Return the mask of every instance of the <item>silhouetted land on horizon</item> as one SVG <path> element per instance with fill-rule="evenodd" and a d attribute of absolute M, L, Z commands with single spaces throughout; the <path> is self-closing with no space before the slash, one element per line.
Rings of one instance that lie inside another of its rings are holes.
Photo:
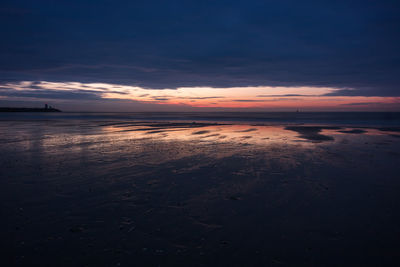
<path fill-rule="evenodd" d="M 6 107 L 0 107 L 0 112 L 61 112 L 61 110 L 55 108 L 49 107 L 51 108 L 24 108 Z"/>

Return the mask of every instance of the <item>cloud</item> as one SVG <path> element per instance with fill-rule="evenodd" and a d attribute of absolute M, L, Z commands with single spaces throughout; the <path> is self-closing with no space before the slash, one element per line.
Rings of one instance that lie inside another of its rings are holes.
<path fill-rule="evenodd" d="M 244 108 L 256 110 L 266 109 L 277 110 L 291 110 L 295 108 L 310 109 L 319 109 L 323 110 L 347 107 L 352 110 L 356 107 L 361 107 L 356 109 L 364 109 L 370 107 L 378 107 L 383 110 L 399 110 L 399 97 L 350 96 L 328 95 L 333 92 L 341 91 L 341 89 L 321 87 L 236 87 L 232 88 L 192 87 L 181 87 L 174 89 L 146 89 L 141 87 L 118 84 L 69 82 L 30 81 L 0 83 L 0 97 L 3 101 L 30 101 L 34 104 L 39 101 L 51 103 L 58 103 L 63 102 L 69 111 L 73 105 L 77 109 L 90 111 L 92 107 L 97 111 L 102 111 L 101 105 L 114 104 L 115 110 L 124 111 L 139 111 L 153 109 L 161 110 L 159 106 L 163 106 L 162 110 L 188 111 L 193 110 L 239 109 Z M 96 107 L 88 104 L 92 102 Z M 366 103 L 357 105 L 352 103 Z M 383 103 L 377 106 L 376 102 Z M 129 102 L 133 107 L 128 107 Z M 271 93 L 266 96 L 265 92 Z M 298 95 L 292 92 L 299 92 Z"/>
<path fill-rule="evenodd" d="M 265 100 L 261 100 L 247 99 L 235 99 L 232 101 L 237 102 L 262 102 Z M 268 99 L 267 101 L 269 101 Z"/>
<path fill-rule="evenodd" d="M 346 103 L 341 105 L 344 106 L 362 106 L 379 105 L 386 105 L 389 103 L 379 102 L 356 102 L 354 103 Z"/>
<path fill-rule="evenodd" d="M 16 91 L 12 90 L 8 91 L 0 90 L 0 96 L 24 98 L 28 98 L 51 99 L 57 99 L 78 100 L 76 101 L 83 100 L 90 100 L 101 99 L 101 97 L 94 93 L 83 92 L 75 91 L 74 92 L 68 91 L 60 91 L 38 90 L 24 90 Z"/>
<path fill-rule="evenodd" d="M 51 5 L 44 1 L 21 0 L 7 3 L 1 9 L 0 22 L 8 27 L 0 30 L 2 41 L 0 45 L 0 82 L 41 81 L 121 84 L 151 89 L 173 89 L 184 87 L 310 86 L 357 89 L 353 91 L 337 91 L 334 95 L 385 96 L 400 96 L 400 78 L 400 16 L 400 2 L 391 0 L 373 1 L 286 0 L 278 1 L 163 1 L 159 0 L 143 1 L 97 1 L 95 6 L 79 0 L 61 1 Z"/>
<path fill-rule="evenodd" d="M 261 102 L 259 103 L 266 102 L 271 102 L 288 101 L 286 100 L 295 101 L 304 101 L 304 99 L 300 98 L 287 98 L 281 97 L 281 98 L 263 99 L 235 99 L 231 101 L 238 102 Z"/>
<path fill-rule="evenodd" d="M 309 97 L 324 96 L 322 95 L 313 95 L 297 94 L 279 94 L 281 95 L 277 94 L 279 95 L 258 95 L 255 97 L 300 97 L 298 96 L 305 97 Z"/>
<path fill-rule="evenodd" d="M 211 96 L 209 97 L 178 97 L 179 99 L 183 99 L 198 100 L 213 99 L 215 99 L 226 98 L 222 96 Z"/>
<path fill-rule="evenodd" d="M 61 100 L 72 101 L 76 104 L 86 101 L 104 101 L 103 96 L 106 94 L 111 94 L 117 96 L 116 98 L 120 98 L 127 95 L 129 91 L 117 90 L 117 86 L 110 85 L 107 89 L 107 85 L 99 86 L 95 84 L 67 83 L 42 82 L 22 81 L 23 82 L 11 83 L 7 83 L 3 85 L 0 85 L 0 96 L 4 99 L 10 99 L 24 101 L 30 100 L 31 101 L 41 100 L 52 101 L 57 101 Z"/>

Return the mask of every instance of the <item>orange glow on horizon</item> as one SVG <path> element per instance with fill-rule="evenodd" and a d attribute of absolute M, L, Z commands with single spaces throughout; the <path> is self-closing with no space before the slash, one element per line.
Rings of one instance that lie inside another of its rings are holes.
<path fill-rule="evenodd" d="M 58 82 L 49 82 L 45 81 L 37 82 L 24 81 L 17 83 L 9 83 L 4 85 L 0 85 L 0 88 L 12 88 L 17 91 L 32 91 L 32 93 L 39 88 L 42 90 L 59 91 L 84 92 L 96 95 L 102 99 L 109 99 L 130 100 L 146 104 L 150 104 L 193 107 L 198 108 L 227 108 L 280 109 L 286 109 L 290 110 L 301 109 L 348 109 L 352 110 L 384 107 L 391 107 L 400 110 L 400 97 L 382 97 L 376 96 L 372 97 L 360 96 L 335 96 L 327 95 L 341 89 L 342 88 L 318 87 L 308 87 L 304 86 L 300 87 L 267 86 L 218 88 L 208 87 L 181 87 L 174 89 L 147 89 L 136 86 L 102 83 Z"/>

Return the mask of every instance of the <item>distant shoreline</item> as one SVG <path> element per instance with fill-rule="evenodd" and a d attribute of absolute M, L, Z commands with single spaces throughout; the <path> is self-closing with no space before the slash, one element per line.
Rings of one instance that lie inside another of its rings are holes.
<path fill-rule="evenodd" d="M 61 110 L 53 108 L 24 108 L 6 107 L 0 107 L 0 112 L 61 112 Z"/>

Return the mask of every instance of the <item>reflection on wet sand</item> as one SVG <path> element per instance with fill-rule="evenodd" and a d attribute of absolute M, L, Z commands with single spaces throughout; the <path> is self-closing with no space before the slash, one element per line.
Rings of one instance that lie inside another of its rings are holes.
<path fill-rule="evenodd" d="M 284 129 L 294 131 L 299 133 L 301 138 L 302 138 L 313 141 L 328 141 L 333 140 L 333 136 L 324 135 L 320 133 L 323 130 L 338 130 L 342 128 L 340 127 L 336 127 L 328 126 L 330 127 L 312 126 L 289 126 Z"/>
<path fill-rule="evenodd" d="M 6 247 L 5 255 L 10 255 L 13 265 L 104 266 L 131 266 L 133 260 L 144 266 L 211 266 L 304 266 L 381 265 L 386 265 L 398 252 L 387 248 L 396 248 L 399 238 L 398 233 L 400 201 L 398 191 L 400 185 L 398 174 L 400 144 L 396 128 L 376 128 L 309 125 L 283 126 L 196 123 L 112 122 L 55 122 L 16 122 L 0 124 L 0 191 L 0 200 L 4 208 L 4 220 L 0 221 L 6 240 L 12 240 Z"/>
<path fill-rule="evenodd" d="M 258 143 L 275 142 L 293 142 L 306 141 L 319 142 L 334 141 L 335 136 L 343 136 L 347 134 L 387 135 L 394 135 L 398 129 L 394 127 L 390 128 L 363 128 L 363 129 L 340 126 L 273 126 L 255 125 L 221 124 L 193 123 L 143 123 L 131 124 L 126 123 L 103 127 L 102 130 L 109 132 L 140 132 L 129 136 L 133 138 L 140 138 L 147 134 L 163 133 L 157 138 L 164 138 L 182 140 L 195 140 L 199 138 L 204 139 L 208 138 L 216 142 L 220 139 L 226 139 L 223 141 L 235 141 L 239 142 L 244 139 L 252 139 L 251 143 Z"/>

